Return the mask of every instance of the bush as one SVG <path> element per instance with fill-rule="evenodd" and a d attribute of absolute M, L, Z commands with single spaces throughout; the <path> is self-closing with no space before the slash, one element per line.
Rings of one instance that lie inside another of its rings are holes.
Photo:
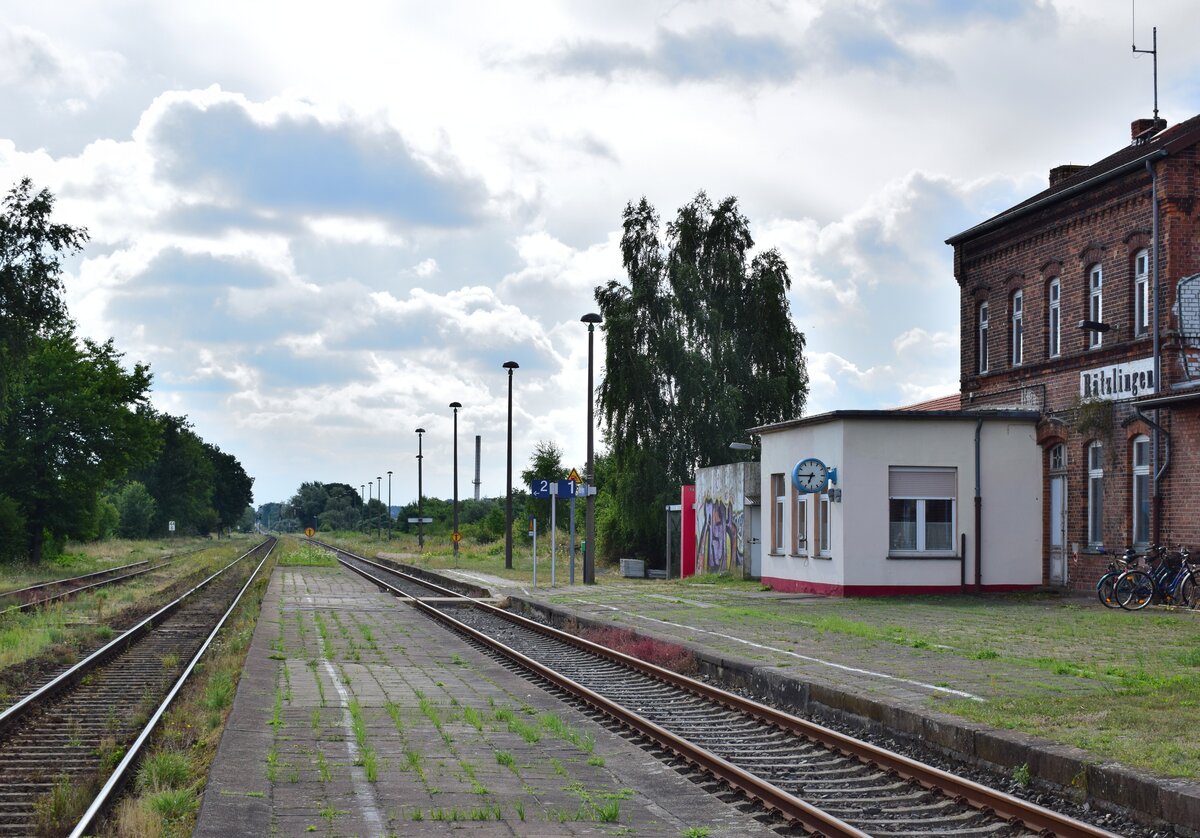
<path fill-rule="evenodd" d="M 28 548 L 26 537 L 26 522 L 19 510 L 15 501 L 4 495 L 0 495 L 0 563 L 11 562 L 26 559 Z"/>

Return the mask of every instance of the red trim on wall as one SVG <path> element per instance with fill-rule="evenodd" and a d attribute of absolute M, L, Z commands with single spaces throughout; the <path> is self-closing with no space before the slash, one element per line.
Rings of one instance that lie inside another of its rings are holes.
<path fill-rule="evenodd" d="M 957 594 L 962 592 L 959 585 L 838 585 L 787 578 L 771 577 L 763 576 L 760 582 L 776 591 L 791 593 L 807 593 L 835 597 L 857 597 L 935 594 Z M 1042 586 L 1034 584 L 1016 584 L 988 585 L 984 584 L 983 591 L 993 593 L 1037 590 Z"/>

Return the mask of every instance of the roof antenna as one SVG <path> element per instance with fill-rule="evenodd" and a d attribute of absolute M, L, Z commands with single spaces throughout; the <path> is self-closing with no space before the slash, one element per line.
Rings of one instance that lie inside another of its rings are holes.
<path fill-rule="evenodd" d="M 1131 38 L 1133 42 L 1132 47 L 1132 52 L 1136 54 L 1149 54 L 1153 56 L 1153 77 L 1154 107 L 1153 117 L 1156 122 L 1159 116 L 1158 101 L 1157 74 L 1157 27 L 1152 27 L 1152 49 L 1148 50 L 1143 49 L 1139 50 L 1136 46 L 1136 0 L 1131 0 L 1133 23 Z"/>

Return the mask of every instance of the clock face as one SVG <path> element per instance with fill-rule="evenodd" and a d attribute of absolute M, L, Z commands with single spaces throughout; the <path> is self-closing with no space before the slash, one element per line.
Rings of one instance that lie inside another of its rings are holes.
<path fill-rule="evenodd" d="M 829 471 L 825 464 L 816 458 L 808 458 L 797 463 L 792 474 L 792 482 L 798 491 L 808 493 L 818 493 L 826 488 L 829 478 Z"/>

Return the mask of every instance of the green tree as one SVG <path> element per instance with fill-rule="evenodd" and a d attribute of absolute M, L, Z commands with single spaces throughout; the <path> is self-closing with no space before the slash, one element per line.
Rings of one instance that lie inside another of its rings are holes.
<path fill-rule="evenodd" d="M 4 448 L 0 452 L 0 484 L 6 486 L 24 520 L 30 560 L 40 562 L 47 535 L 56 540 L 69 536 L 89 536 L 95 528 L 97 500 L 104 486 L 154 455 L 157 432 L 145 414 L 151 377 L 147 367 L 138 363 L 127 372 L 111 340 L 101 345 L 86 339 L 80 343 L 66 329 L 32 339 L 30 354 L 11 392 L 10 413 L 3 427 Z"/>
<path fill-rule="evenodd" d="M 122 538 L 140 539 L 148 536 L 154 523 L 156 514 L 156 504 L 145 485 L 137 481 L 130 481 L 124 485 L 116 495 L 114 500 L 119 514 L 118 532 Z"/>
<path fill-rule="evenodd" d="M 303 527 L 318 528 L 321 513 L 325 511 L 329 496 L 328 492 L 323 484 L 318 481 L 302 483 L 297 492 L 288 502 L 295 516 Z"/>
<path fill-rule="evenodd" d="M 787 266 L 776 250 L 751 255 L 753 244 L 748 222 L 732 196 L 714 205 L 703 192 L 679 210 L 667 228 L 664 242 L 657 213 L 645 198 L 625 208 L 621 246 L 625 281 L 614 280 L 595 290 L 606 333 L 605 373 L 596 394 L 609 453 L 610 479 L 596 484 L 611 497 L 603 502 L 599 541 L 605 555 L 658 555 L 663 547 L 664 505 L 678 502 L 678 485 L 694 480 L 695 469 L 737 460 L 727 443 L 744 437 L 749 427 L 802 414 L 809 384 L 803 355 L 804 338 L 792 321 L 787 296 L 791 284 Z"/>
<path fill-rule="evenodd" d="M 529 468 L 521 472 L 521 479 L 524 486 L 529 487 L 537 478 L 554 482 L 567 479 L 570 469 L 562 464 L 562 450 L 555 443 L 548 441 L 538 441 L 531 456 Z M 530 497 L 527 506 L 527 514 L 537 517 L 539 530 L 547 530 L 550 524 L 550 500 Z M 559 523 L 565 527 L 567 522 L 561 519 Z"/>
<path fill-rule="evenodd" d="M 77 252 L 87 240 L 87 229 L 51 222 L 54 200 L 50 192 L 44 189 L 35 193 L 31 181 L 26 177 L 7 193 L 0 214 L 0 420 L 2 420 L 15 382 L 38 337 L 47 335 L 50 329 L 62 329 L 67 323 L 66 308 L 62 298 L 61 262 L 64 256 Z"/>
<path fill-rule="evenodd" d="M 231 529 L 237 525 L 242 518 L 247 507 L 253 499 L 253 478 L 249 477 L 240 463 L 233 455 L 223 452 L 216 446 L 205 443 L 205 449 L 213 469 L 212 507 L 216 513 L 220 529 Z"/>
<path fill-rule="evenodd" d="M 167 533 L 169 521 L 176 521 L 176 532 L 208 533 L 213 517 L 209 514 L 212 509 L 215 470 L 204 444 L 186 418 L 152 412 L 153 419 L 160 433 L 162 445 L 157 457 L 151 462 L 130 474 L 130 478 L 142 482 L 155 500 L 157 511 L 153 532 Z"/>

